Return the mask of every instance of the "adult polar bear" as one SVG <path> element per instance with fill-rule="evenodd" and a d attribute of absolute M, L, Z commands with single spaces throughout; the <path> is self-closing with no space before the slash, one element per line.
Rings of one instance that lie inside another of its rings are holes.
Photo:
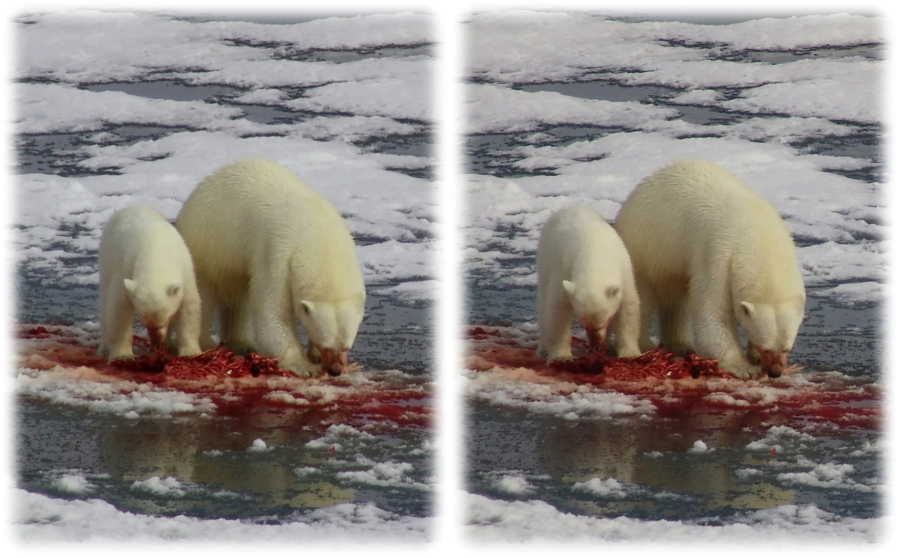
<path fill-rule="evenodd" d="M 238 351 L 254 350 L 265 356 L 277 356 L 280 366 L 300 376 L 315 376 L 323 369 L 335 377 L 343 371 L 363 316 L 366 293 L 351 234 L 337 208 L 281 165 L 264 159 L 244 159 L 225 166 L 203 180 L 190 195 L 179 214 L 176 225 L 192 253 L 203 310 L 201 345 L 206 349 L 213 344 L 209 332 L 214 312 L 219 309 L 222 342 Z M 304 354 L 295 324 L 297 317 L 309 338 L 308 351 Z"/>
<path fill-rule="evenodd" d="M 706 161 L 686 159 L 667 166 L 639 183 L 619 211 L 614 225 L 631 255 L 642 310 L 640 344 L 644 351 L 652 346 L 647 329 L 655 311 L 659 311 L 661 343 L 677 353 L 694 352 L 703 357 L 716 358 L 722 368 L 742 378 L 756 377 L 763 371 L 773 378 L 782 375 L 804 314 L 805 291 L 791 235 L 774 207 L 724 169 Z M 737 335 L 737 321 L 748 336 L 749 349 L 743 354 Z"/>
<path fill-rule="evenodd" d="M 537 353 L 551 360 L 572 358 L 571 347 L 571 323 L 574 316 L 586 332 L 591 346 L 598 347 L 604 342 L 609 326 L 614 332 L 614 345 L 619 358 L 640 355 L 638 344 L 640 309 L 630 259 L 624 246 L 614 229 L 593 211 L 580 207 L 571 207 L 555 213 L 543 228 L 537 250 L 539 339 Z"/>

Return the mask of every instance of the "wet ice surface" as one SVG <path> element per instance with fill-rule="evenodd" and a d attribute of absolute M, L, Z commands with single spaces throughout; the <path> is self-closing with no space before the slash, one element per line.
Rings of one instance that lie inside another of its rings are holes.
<path fill-rule="evenodd" d="M 16 408 L 17 531 L 27 540 L 248 540 L 421 540 L 429 537 L 434 485 L 430 423 L 432 382 L 435 219 L 431 108 L 428 102 L 433 54 L 429 17 L 409 14 L 287 20 L 175 16 L 78 11 L 19 16 L 16 24 L 17 210 L 14 220 L 17 321 L 30 325 L 63 326 L 64 342 L 20 340 Z M 53 363 L 73 358 L 66 351 L 95 348 L 98 289 L 96 258 L 102 226 L 115 210 L 138 203 L 152 206 L 172 220 L 200 179 L 233 159 L 262 156 L 284 164 L 339 207 L 355 237 L 368 291 L 366 315 L 350 357 L 361 370 L 340 380 L 288 381 L 227 389 L 213 386 L 136 385 L 84 367 L 47 368 L 43 354 Z"/>
<path fill-rule="evenodd" d="M 883 448 L 881 423 L 884 265 L 880 88 L 883 48 L 880 19 L 846 15 L 724 21 L 713 25 L 596 15 L 516 11 L 479 14 L 467 25 L 477 57 L 468 60 L 467 214 L 464 231 L 467 323 L 502 332 L 495 345 L 471 342 L 466 373 L 466 469 L 468 534 L 476 540 L 556 540 L 591 539 L 653 541 L 727 540 L 878 540 L 883 509 Z M 611 221 L 634 184 L 668 162 L 685 157 L 707 158 L 729 168 L 778 207 L 794 235 L 809 295 L 804 322 L 790 358 L 805 370 L 778 383 L 722 383 L 706 391 L 670 386 L 661 391 L 609 388 L 544 377 L 512 357 L 504 363 L 497 355 L 535 340 L 536 304 L 535 252 L 541 226 L 555 210 L 584 204 Z M 836 402 L 833 416 L 824 416 L 812 398 L 817 391 Z M 792 408 L 787 402 L 809 396 L 806 407 Z M 854 423 L 852 409 L 869 418 Z"/>

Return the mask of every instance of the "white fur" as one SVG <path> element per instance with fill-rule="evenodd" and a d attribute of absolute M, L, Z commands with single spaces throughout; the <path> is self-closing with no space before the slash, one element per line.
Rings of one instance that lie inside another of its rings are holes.
<path fill-rule="evenodd" d="M 100 291 L 99 319 L 101 330 L 101 352 L 108 355 L 110 359 L 133 357 L 132 344 L 134 312 L 153 340 L 165 343 L 170 325 L 176 337 L 179 356 L 199 354 L 200 301 L 189 251 L 176 229 L 158 211 L 145 207 L 135 206 L 118 211 L 106 225 L 102 234 L 99 255 Z"/>
<path fill-rule="evenodd" d="M 618 356 L 638 356 L 639 304 L 629 255 L 617 233 L 599 215 L 585 208 L 575 207 L 559 211 L 550 218 L 543 229 L 537 251 L 538 285 L 538 313 L 539 335 L 538 354 L 547 356 L 548 361 L 571 358 L 571 340 L 572 318 L 576 318 L 592 341 L 604 340 L 610 323 Z"/>
<path fill-rule="evenodd" d="M 721 367 L 741 377 L 754 377 L 760 374 L 758 349 L 777 354 L 785 366 L 785 356 L 792 347 L 804 314 L 805 291 L 792 239 L 783 221 L 773 206 L 724 169 L 707 161 L 685 160 L 665 167 L 642 181 L 629 196 L 619 212 L 615 225 L 631 256 L 642 308 L 640 344 L 643 351 L 653 346 L 647 331 L 655 312 L 659 312 L 661 342 L 665 347 L 680 353 L 694 352 L 703 357 L 718 359 Z M 736 323 L 742 326 L 753 349 L 744 354 L 737 337 Z"/>
<path fill-rule="evenodd" d="M 346 353 L 353 343 L 364 312 L 365 290 L 351 234 L 336 208 L 281 165 L 262 159 L 245 159 L 225 166 L 203 180 L 186 201 L 177 219 L 177 226 L 193 255 L 203 307 L 201 346 L 211 346 L 210 328 L 214 312 L 219 309 L 222 341 L 239 352 L 252 349 L 263 355 L 277 357 L 281 366 L 299 375 L 317 375 L 323 367 L 316 364 L 320 358 L 329 372 L 339 374 L 343 366 L 328 364 L 334 354 L 342 355 L 345 364 Z M 309 337 L 308 357 L 304 354 L 295 323 L 297 317 Z"/>

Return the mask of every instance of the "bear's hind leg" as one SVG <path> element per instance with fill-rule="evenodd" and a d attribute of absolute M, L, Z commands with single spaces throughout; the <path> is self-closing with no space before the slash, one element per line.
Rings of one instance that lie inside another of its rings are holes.
<path fill-rule="evenodd" d="M 185 286 L 181 306 L 174 318 L 169 333 L 175 336 L 177 341 L 177 355 L 182 356 L 191 356 L 201 353 L 200 340 L 202 317 L 201 306 L 199 294 L 195 286 L 187 282 Z"/>
<path fill-rule="evenodd" d="M 249 309 L 248 293 L 240 293 L 232 298 L 228 303 L 222 307 L 221 316 L 222 341 L 231 349 L 241 354 L 255 350 L 253 318 Z"/>
<path fill-rule="evenodd" d="M 624 278 L 620 306 L 610 326 L 614 336 L 614 344 L 616 357 L 632 357 L 641 354 L 639 344 L 641 311 L 639 298 L 635 289 L 635 281 L 628 267 L 623 270 Z"/>
<path fill-rule="evenodd" d="M 199 340 L 200 349 L 204 351 L 217 346 L 211 335 L 211 330 L 214 316 L 219 304 L 218 299 L 211 285 L 197 274 L 197 288 L 200 304 L 200 317 Z"/>
<path fill-rule="evenodd" d="M 637 291 L 640 309 L 639 338 L 638 344 L 640 351 L 644 352 L 656 348 L 656 343 L 650 338 L 650 327 L 658 311 L 657 299 L 653 291 L 646 281 L 640 281 L 638 276 L 636 280 Z"/>
<path fill-rule="evenodd" d="M 665 348 L 679 355 L 683 355 L 694 352 L 692 337 L 692 325 L 688 309 L 688 305 L 685 300 L 674 300 L 660 312 L 660 321 L 661 339 Z"/>

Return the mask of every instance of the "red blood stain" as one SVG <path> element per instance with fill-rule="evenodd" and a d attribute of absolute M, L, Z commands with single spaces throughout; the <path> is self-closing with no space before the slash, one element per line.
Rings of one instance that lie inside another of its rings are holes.
<path fill-rule="evenodd" d="M 179 357 L 168 355 L 163 347 L 156 347 L 140 337 L 134 336 L 133 344 L 152 351 L 132 359 L 114 359 L 110 364 L 113 368 L 141 375 L 140 380 L 157 383 L 175 379 L 186 380 L 198 380 L 212 377 L 227 378 L 257 377 L 261 374 L 290 377 L 292 373 L 278 367 L 277 359 L 272 357 L 262 357 L 256 353 L 248 352 L 242 357 L 230 350 L 220 346 L 194 356 Z"/>
<path fill-rule="evenodd" d="M 842 383 L 820 383 L 791 385 L 785 381 L 796 370 L 788 369 L 781 380 L 764 378 L 748 381 L 739 379 L 718 367 L 716 361 L 691 355 L 681 358 L 659 347 L 636 357 L 616 359 L 600 351 L 591 350 L 585 341 L 573 337 L 574 360 L 548 363 L 536 355 L 531 342 L 521 341 L 522 333 L 504 328 L 486 328 L 479 326 L 468 329 L 469 351 L 466 368 L 483 372 L 496 368 L 533 370 L 543 377 L 578 384 L 589 384 L 599 388 L 642 397 L 651 401 L 660 417 L 682 418 L 689 415 L 730 415 L 737 413 L 752 415 L 750 422 L 828 423 L 847 428 L 881 429 L 881 389 L 875 384 L 847 386 Z M 769 388 L 764 398 L 743 391 L 748 385 L 761 389 Z M 729 421 L 734 425 L 744 424 L 738 417 Z"/>
<path fill-rule="evenodd" d="M 43 338 L 49 336 L 51 332 L 43 326 L 36 327 L 30 328 L 20 332 L 20 337 L 25 338 Z"/>
<path fill-rule="evenodd" d="M 625 358 L 613 358 L 606 353 L 604 345 L 597 350 L 589 348 L 582 340 L 575 338 L 571 341 L 574 346 L 580 346 L 587 352 L 575 360 L 551 362 L 551 368 L 571 373 L 588 374 L 602 374 L 602 379 L 621 381 L 643 381 L 651 378 L 680 380 L 688 377 L 711 376 L 732 378 L 732 375 L 719 369 L 716 359 L 705 359 L 693 354 L 680 358 L 672 352 L 659 347 L 646 352 L 638 356 Z"/>
<path fill-rule="evenodd" d="M 172 356 L 150 345 L 149 341 L 135 336 L 134 345 L 138 355 L 135 359 L 107 361 L 84 343 L 72 328 L 48 326 L 29 327 L 22 324 L 16 333 L 19 339 L 36 341 L 18 352 L 24 366 L 41 370 L 87 368 L 111 379 L 125 380 L 207 397 L 215 404 L 218 413 L 223 416 L 244 416 L 255 412 L 276 413 L 292 413 L 298 410 L 329 417 L 325 422 L 333 422 L 334 416 L 342 422 L 362 424 L 389 420 L 401 426 L 429 427 L 432 410 L 429 384 L 414 383 L 396 385 L 377 382 L 365 382 L 355 386 L 345 378 L 305 379 L 277 366 L 277 359 L 248 353 L 242 357 L 224 347 L 216 347 L 198 355 L 187 357 Z"/>

